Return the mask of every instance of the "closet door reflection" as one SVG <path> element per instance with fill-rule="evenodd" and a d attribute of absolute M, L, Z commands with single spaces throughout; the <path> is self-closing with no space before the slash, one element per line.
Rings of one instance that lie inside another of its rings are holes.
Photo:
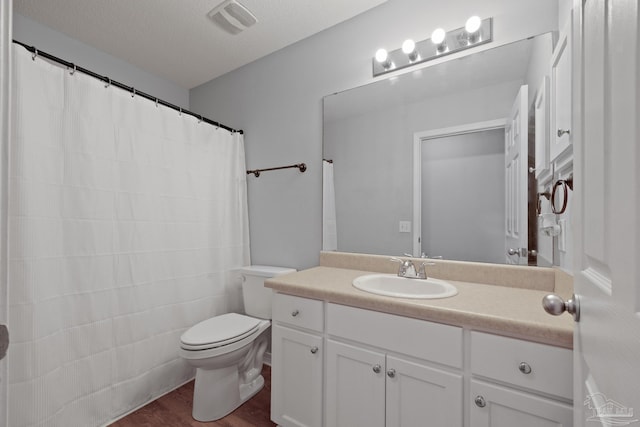
<path fill-rule="evenodd" d="M 441 256 L 445 259 L 499 263 L 504 263 L 505 186 L 504 167 L 504 129 L 489 130 L 425 140 L 421 141 L 421 233 L 422 251 L 430 257 Z"/>

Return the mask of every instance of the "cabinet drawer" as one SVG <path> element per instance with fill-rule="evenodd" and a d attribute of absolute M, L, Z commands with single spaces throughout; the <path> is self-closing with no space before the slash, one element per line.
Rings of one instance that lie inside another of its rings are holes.
<path fill-rule="evenodd" d="M 573 427 L 573 405 L 563 403 L 536 395 L 476 380 L 470 380 L 470 427 L 501 426 L 540 426 Z"/>
<path fill-rule="evenodd" d="M 567 349 L 479 332 L 471 332 L 471 370 L 474 375 L 478 375 L 572 400 L 573 375 L 572 351 Z"/>
<path fill-rule="evenodd" d="M 461 328 L 427 321 L 329 303 L 327 311 L 327 334 L 382 348 L 425 360 L 458 368 L 462 368 L 462 353 L 463 337 Z"/>
<path fill-rule="evenodd" d="M 319 332 L 322 332 L 324 328 L 323 305 L 323 301 L 304 298 L 283 294 L 277 293 L 274 295 L 273 308 L 273 320 L 289 325 L 307 329 Z"/>

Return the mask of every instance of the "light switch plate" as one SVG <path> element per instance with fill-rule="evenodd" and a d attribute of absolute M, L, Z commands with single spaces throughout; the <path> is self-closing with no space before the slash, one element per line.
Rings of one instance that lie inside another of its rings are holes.
<path fill-rule="evenodd" d="M 399 224 L 399 232 L 404 233 L 410 233 L 411 231 L 411 222 L 409 221 L 400 221 Z"/>

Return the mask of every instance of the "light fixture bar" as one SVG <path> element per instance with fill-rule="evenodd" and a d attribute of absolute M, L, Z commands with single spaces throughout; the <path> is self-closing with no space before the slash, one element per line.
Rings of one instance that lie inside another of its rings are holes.
<path fill-rule="evenodd" d="M 376 61 L 375 56 L 372 61 L 374 77 L 428 61 L 437 58 L 465 50 L 477 46 L 488 43 L 492 41 L 492 18 L 487 18 L 481 21 L 480 28 L 471 35 L 463 27 L 453 30 L 447 32 L 443 43 L 435 44 L 429 39 L 423 40 L 415 43 L 415 52 L 412 59 L 400 48 L 389 52 L 385 62 L 383 63 Z M 441 48 L 446 45 L 446 49 Z"/>

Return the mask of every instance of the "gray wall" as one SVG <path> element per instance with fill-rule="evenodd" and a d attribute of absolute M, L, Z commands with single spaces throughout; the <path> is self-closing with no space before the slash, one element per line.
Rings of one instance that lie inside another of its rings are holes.
<path fill-rule="evenodd" d="M 303 174 L 293 170 L 265 173 L 259 178 L 249 177 L 248 188 L 252 262 L 303 268 L 317 265 L 321 248 L 321 222 L 322 96 L 371 82 L 371 58 L 377 47 L 397 48 L 409 37 L 419 40 L 429 38 L 432 30 L 439 26 L 448 29 L 462 27 L 467 17 L 474 14 L 494 18 L 494 41 L 488 48 L 557 29 L 558 0 L 483 0 L 452 0 L 445 3 L 420 0 L 390 0 L 383 5 L 191 90 L 190 98 L 192 109 L 236 128 L 244 128 L 248 167 L 252 169 L 306 162 L 309 169 Z"/>
<path fill-rule="evenodd" d="M 122 60 L 49 28 L 21 15 L 13 13 L 13 38 L 21 42 L 58 57 L 115 80 L 183 108 L 189 109 L 189 90 L 181 87 L 169 81 L 142 70 Z"/>

